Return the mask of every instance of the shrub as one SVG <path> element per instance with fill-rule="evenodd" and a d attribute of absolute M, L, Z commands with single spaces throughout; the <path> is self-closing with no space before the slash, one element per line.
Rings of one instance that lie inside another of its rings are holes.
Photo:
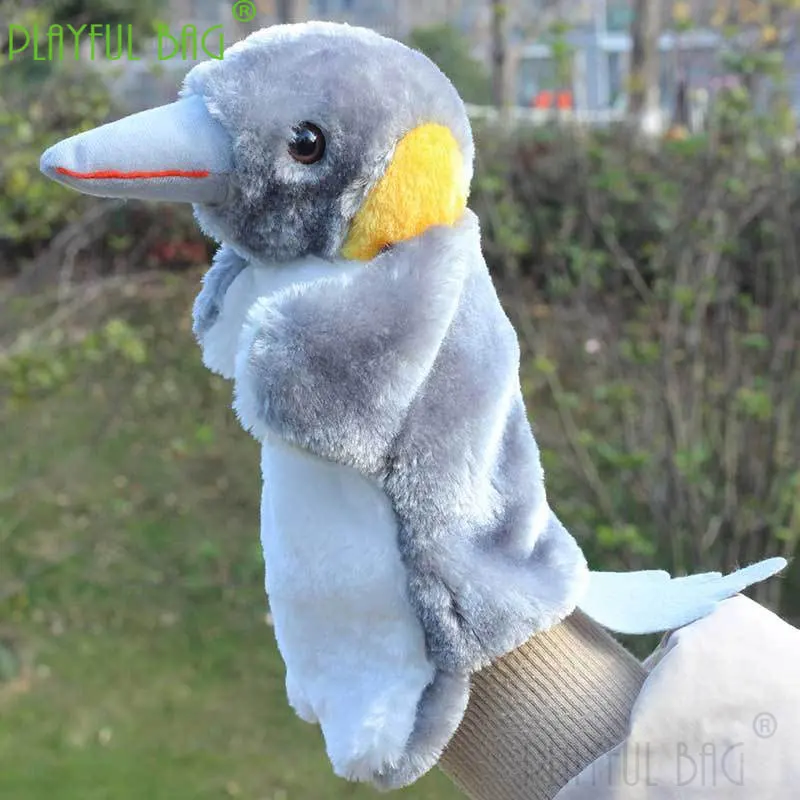
<path fill-rule="evenodd" d="M 476 104 L 489 104 L 491 100 L 491 86 L 489 77 L 481 62 L 472 56 L 468 40 L 456 29 L 449 25 L 444 24 L 414 29 L 409 37 L 409 44 L 422 52 L 435 62 L 455 85 L 465 102 Z"/>
<path fill-rule="evenodd" d="M 75 132 L 92 127 L 108 115 L 111 109 L 109 97 L 98 77 L 78 64 L 70 64 L 64 69 L 34 79 L 15 64 L 7 64 L 2 69 L 2 80 L 6 81 L 0 103 L 0 140 L 14 143 L 0 163 L 0 256 L 6 264 L 13 258 L 36 255 L 55 232 L 80 217 L 86 206 L 85 200 L 77 192 L 67 192 L 55 183 L 43 179 L 38 170 L 39 158 L 44 150 L 68 132 Z"/>
<path fill-rule="evenodd" d="M 793 555 L 800 535 L 800 229 L 800 174 L 795 157 L 753 148 L 745 141 L 719 145 L 702 139 L 652 148 L 629 141 L 621 132 L 574 136 L 541 130 L 512 139 L 484 133 L 479 139 L 480 162 L 473 204 L 483 217 L 486 251 L 526 347 L 525 382 L 542 444 L 553 503 L 578 533 L 595 563 L 606 567 L 667 566 L 679 574 L 704 566 L 727 570 L 770 554 Z M 781 584 L 774 581 L 760 588 L 762 599 L 776 605 Z"/>

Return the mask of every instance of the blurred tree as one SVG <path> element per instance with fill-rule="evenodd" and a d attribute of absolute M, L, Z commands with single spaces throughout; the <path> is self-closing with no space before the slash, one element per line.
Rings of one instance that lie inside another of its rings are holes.
<path fill-rule="evenodd" d="M 507 99 L 506 94 L 506 70 L 508 47 L 507 42 L 508 38 L 507 25 L 508 8 L 506 3 L 501 0 L 491 0 L 491 9 L 492 29 L 491 36 L 492 44 L 491 57 L 492 69 L 491 74 L 492 100 L 495 107 L 502 108 L 506 106 Z"/>
<path fill-rule="evenodd" d="M 659 69 L 660 63 L 658 45 L 661 17 L 661 0 L 635 0 L 633 17 L 630 30 L 632 43 L 628 99 L 628 111 L 635 127 L 642 131 L 650 129 L 657 121 L 660 110 Z"/>
<path fill-rule="evenodd" d="M 760 137 L 766 135 L 768 140 L 777 135 L 788 148 L 793 148 L 796 137 L 797 123 L 792 105 L 792 78 L 786 64 L 786 52 L 796 44 L 800 20 L 800 0 L 765 0 L 755 6 L 747 1 L 733 7 L 727 15 L 718 14 L 714 22 L 725 38 L 726 45 L 721 54 L 721 60 L 726 69 L 738 78 L 738 86 L 723 94 L 717 104 L 716 122 L 724 138 L 744 135 Z"/>
<path fill-rule="evenodd" d="M 567 38 L 570 28 L 569 24 L 563 20 L 556 20 L 547 32 L 545 40 L 549 46 L 554 69 L 555 88 L 559 90 L 572 90 L 574 74 L 574 60 L 575 48 Z"/>
<path fill-rule="evenodd" d="M 297 21 L 297 14 L 296 3 L 292 0 L 278 0 L 277 5 L 277 10 L 278 22 L 282 24 L 293 23 Z"/>
<path fill-rule="evenodd" d="M 561 26 L 562 33 L 566 31 L 565 19 L 581 16 L 580 0 L 528 0 L 524 3 L 514 0 L 491 0 L 491 75 L 492 101 L 496 108 L 505 108 L 509 101 L 508 90 L 509 35 L 512 30 L 520 37 L 527 41 L 535 40 Z M 554 53 L 554 57 L 558 60 L 559 56 Z"/>
<path fill-rule="evenodd" d="M 422 52 L 434 61 L 455 85 L 465 102 L 476 104 L 488 104 L 491 100 L 491 91 L 489 78 L 482 64 L 472 56 L 468 42 L 458 30 L 445 24 L 413 29 L 409 38 L 409 44 Z"/>

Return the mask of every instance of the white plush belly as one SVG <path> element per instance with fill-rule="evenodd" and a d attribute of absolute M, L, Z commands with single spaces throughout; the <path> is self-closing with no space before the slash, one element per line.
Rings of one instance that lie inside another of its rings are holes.
<path fill-rule="evenodd" d="M 278 643 L 286 665 L 288 697 L 302 718 L 320 721 L 330 758 L 338 775 L 360 779 L 401 755 L 414 724 L 418 699 L 435 672 L 426 656 L 423 632 L 407 598 L 405 569 L 398 550 L 396 520 L 387 497 L 378 486 L 350 468 L 320 459 L 277 440 L 263 443 L 262 541 L 266 570 L 266 585 Z"/>

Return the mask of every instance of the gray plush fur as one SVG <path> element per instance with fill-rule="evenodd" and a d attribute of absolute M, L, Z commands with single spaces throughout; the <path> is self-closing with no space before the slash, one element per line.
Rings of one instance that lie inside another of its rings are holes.
<path fill-rule="evenodd" d="M 250 314 L 250 342 L 245 335 L 236 374 L 235 407 L 244 426 L 260 439 L 272 434 L 325 459 L 350 466 L 381 483 L 399 519 L 401 551 L 409 573 L 409 593 L 425 630 L 428 652 L 439 669 L 453 673 L 474 671 L 562 619 L 575 605 L 584 585 L 585 562 L 579 547 L 547 508 L 539 451 L 525 413 L 518 377 L 519 353 L 516 335 L 499 302 L 481 254 L 477 219 L 469 210 L 455 227 L 437 227 L 380 255 L 359 272 L 305 285 L 256 302 Z M 527 543 L 539 515 L 545 525 L 532 547 Z"/>
<path fill-rule="evenodd" d="M 295 26 L 276 26 L 257 33 L 226 51 L 224 59 L 201 63 L 187 75 L 182 95 L 200 95 L 211 114 L 231 136 L 235 168 L 226 202 L 215 206 L 199 205 L 194 208 L 200 225 L 211 236 L 234 247 L 244 256 L 281 263 L 303 255 L 335 256 L 341 248 L 351 220 L 369 190 L 384 171 L 398 139 L 421 123 L 436 122 L 450 126 L 469 166 L 473 161 L 471 130 L 461 100 L 451 83 L 428 58 L 400 43 L 364 29 L 321 23 L 304 24 L 302 46 L 297 46 Z M 305 121 L 316 123 L 326 135 L 326 157 L 314 165 L 301 165 L 288 156 L 287 145 L 293 126 Z"/>
<path fill-rule="evenodd" d="M 243 425 L 260 439 L 273 434 L 316 455 L 352 467 L 380 482 L 398 517 L 399 545 L 408 573 L 409 596 L 425 631 L 427 650 L 438 671 L 434 684 L 420 700 L 416 726 L 402 764 L 375 777 L 376 784 L 393 788 L 414 780 L 435 762 L 460 721 L 466 703 L 468 675 L 571 613 L 585 587 L 587 567 L 580 549 L 547 506 L 539 452 L 525 413 L 518 377 L 519 353 L 516 336 L 500 305 L 481 254 L 477 220 L 469 210 L 454 228 L 437 227 L 378 256 L 357 273 L 299 286 L 254 304 L 236 370 L 235 407 Z M 538 519 L 543 529 L 531 543 Z"/>
<path fill-rule="evenodd" d="M 447 673 L 440 670 L 422 694 L 418 704 L 415 726 L 402 758 L 390 768 L 373 776 L 373 783 L 378 789 L 387 790 L 401 788 L 412 783 L 437 764 L 443 750 L 460 723 L 466 710 L 469 697 L 469 675 L 465 673 Z"/>

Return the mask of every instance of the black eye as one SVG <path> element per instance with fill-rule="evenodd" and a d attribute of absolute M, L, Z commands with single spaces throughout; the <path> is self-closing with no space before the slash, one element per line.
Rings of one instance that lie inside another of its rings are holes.
<path fill-rule="evenodd" d="M 289 144 L 289 154 L 297 161 L 303 164 L 312 164 L 320 160 L 324 156 L 326 144 L 324 135 L 319 127 L 309 122 L 302 122 L 293 129 L 293 137 Z"/>

